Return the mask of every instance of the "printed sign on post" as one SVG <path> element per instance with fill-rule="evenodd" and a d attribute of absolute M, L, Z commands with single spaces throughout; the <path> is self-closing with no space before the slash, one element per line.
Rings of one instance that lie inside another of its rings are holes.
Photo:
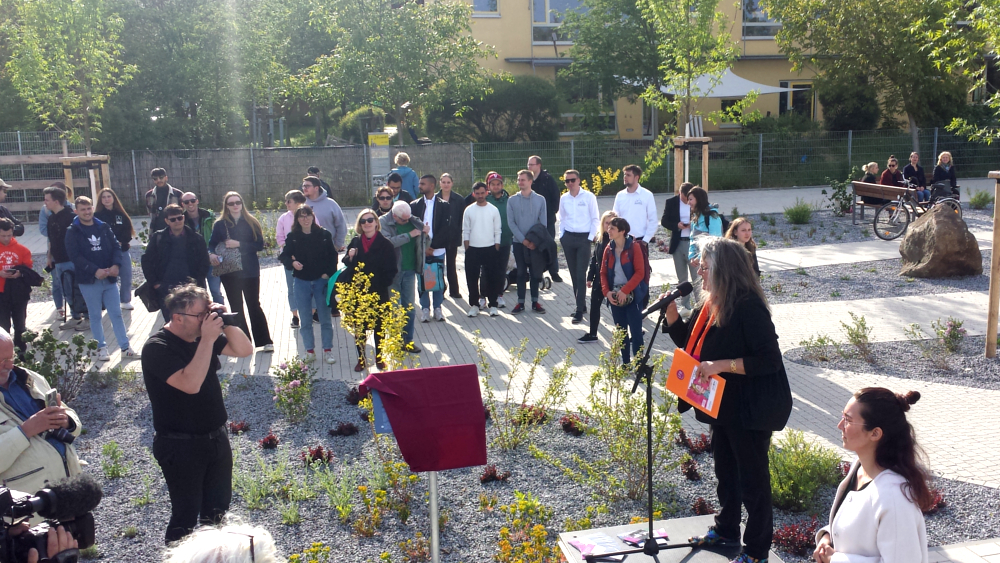
<path fill-rule="evenodd" d="M 372 132 L 368 133 L 369 147 L 370 173 L 372 177 L 372 184 L 373 194 L 380 186 L 385 185 L 385 177 L 389 174 L 391 167 L 389 141 L 389 134 L 381 132 Z"/>

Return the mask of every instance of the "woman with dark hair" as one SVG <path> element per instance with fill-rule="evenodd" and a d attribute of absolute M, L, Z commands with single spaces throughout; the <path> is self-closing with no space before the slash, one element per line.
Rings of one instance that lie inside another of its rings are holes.
<path fill-rule="evenodd" d="M 714 238 L 697 242 L 702 246 L 699 273 L 703 281 L 701 300 L 688 321 L 681 319 L 674 301 L 667 306 L 665 329 L 678 348 L 683 348 L 699 362 L 700 374 L 721 376 L 726 382 L 716 419 L 698 409 L 696 419 L 711 425 L 713 454 L 720 508 L 708 533 L 688 540 L 700 547 L 739 541 L 742 504 L 748 513 L 741 555 L 732 563 L 758 563 L 768 558 L 772 538 L 773 520 L 768 454 L 772 432 L 783 429 L 792 409 L 792 398 L 771 314 L 758 277 L 752 269 L 744 245 L 730 239 Z M 692 407 L 681 398 L 677 410 L 684 412 Z"/>
<path fill-rule="evenodd" d="M 922 512 L 934 506 L 934 496 L 928 484 L 929 474 L 922 462 L 923 453 L 916 441 L 914 431 L 905 414 L 922 396 L 914 390 L 902 395 L 881 387 L 867 387 L 858 391 L 847 403 L 838 426 L 842 433 L 843 447 L 857 454 L 858 458 L 839 487 L 830 513 L 829 524 L 818 531 L 813 559 L 818 563 L 830 563 L 837 561 L 895 563 L 928 563 L 928 556 L 925 524 Z"/>
<path fill-rule="evenodd" d="M 699 262 L 699 245 L 695 243 L 699 237 L 710 236 L 719 237 L 723 236 L 722 220 L 719 214 L 717 205 L 709 203 L 707 191 L 699 186 L 695 186 L 690 189 L 687 200 L 690 210 L 691 221 L 690 225 L 691 229 L 688 259 L 691 266 L 697 269 Z"/>
<path fill-rule="evenodd" d="M 751 259 L 753 269 L 759 278 L 761 272 L 759 266 L 756 254 L 757 247 L 753 239 L 752 224 L 749 220 L 744 217 L 738 217 L 733 219 L 725 235 L 725 238 L 734 240 L 744 245 Z"/>
<path fill-rule="evenodd" d="M 892 154 L 887 161 L 887 169 L 881 173 L 879 184 L 884 185 L 898 187 L 905 187 L 903 180 L 903 175 L 898 168 L 898 160 Z"/>
<path fill-rule="evenodd" d="M 116 239 L 120 243 L 123 256 L 118 278 L 119 286 L 121 309 L 130 310 L 135 308 L 131 304 L 132 292 L 133 267 L 131 258 L 129 254 L 130 242 L 135 235 L 134 228 L 129 215 L 124 209 L 119 199 L 113 190 L 109 188 L 104 188 L 99 192 L 95 208 L 95 216 L 103 222 L 109 224 Z"/>
<path fill-rule="evenodd" d="M 296 309 L 304 312 L 299 333 L 308 358 L 315 359 L 315 338 L 312 326 L 313 321 L 306 312 L 315 309 L 321 329 L 322 343 L 326 364 L 335 364 L 336 359 L 332 351 L 333 331 L 329 306 L 326 300 L 329 278 L 337 272 L 337 253 L 331 233 L 317 224 L 313 210 L 307 205 L 301 205 L 294 212 L 292 225 L 279 258 L 283 265 L 293 272 L 294 295 L 296 300 Z"/>
<path fill-rule="evenodd" d="M 637 356 L 643 343 L 641 304 L 649 292 L 648 284 L 645 280 L 645 257 L 640 247 L 629 233 L 631 227 L 623 217 L 615 217 L 610 220 L 607 233 L 610 240 L 603 254 L 601 268 L 601 285 L 604 296 L 608 299 L 616 326 L 626 332 L 621 352 L 623 364 L 630 363 L 630 352 Z"/>
<path fill-rule="evenodd" d="M 927 186 L 925 173 L 923 168 L 919 163 L 919 156 L 917 152 L 912 152 L 909 157 L 909 163 L 904 168 L 902 172 L 903 176 L 917 186 L 916 193 L 918 202 L 922 202 L 929 201 L 930 195 L 930 191 Z"/>
<path fill-rule="evenodd" d="M 610 241 L 608 230 L 612 219 L 618 217 L 617 213 L 612 210 L 607 210 L 602 216 L 595 241 L 590 265 L 587 276 L 587 287 L 591 288 L 590 313 L 590 330 L 579 338 L 578 342 L 585 343 L 598 341 L 597 333 L 601 318 L 601 306 L 605 298 L 602 290 L 601 269 L 604 252 Z"/>
<path fill-rule="evenodd" d="M 264 239 L 260 223 L 245 208 L 242 197 L 237 191 L 226 192 L 223 201 L 223 208 L 219 218 L 214 224 L 211 238 L 208 245 L 211 266 L 216 266 L 222 263 L 222 258 L 213 252 L 223 242 L 226 248 L 239 248 L 242 265 L 241 270 L 225 274 L 220 277 L 229 301 L 229 308 L 237 317 L 237 321 L 240 327 L 249 337 L 250 333 L 244 311 L 244 299 L 253 330 L 252 341 L 258 346 L 263 346 L 263 352 L 274 352 L 274 347 L 270 335 L 266 317 L 260 305 L 260 268 L 257 254 L 264 249 Z"/>
<path fill-rule="evenodd" d="M 359 213 L 355 227 L 356 236 L 350 241 L 343 262 L 347 267 L 337 280 L 341 283 L 350 283 L 358 271 L 372 275 L 370 289 L 378 295 L 381 303 L 387 303 L 390 298 L 389 288 L 397 272 L 397 263 L 393 244 L 380 233 L 380 227 L 376 212 L 369 208 L 363 210 Z M 381 356 L 381 324 L 377 320 L 374 335 L 376 355 L 376 366 L 380 371 L 386 368 Z M 357 373 L 363 371 L 367 363 L 364 352 L 364 340 L 356 343 L 359 359 L 354 369 Z"/>
<path fill-rule="evenodd" d="M 391 212 L 392 207 L 394 200 L 392 189 L 382 185 L 377 191 L 376 195 L 373 199 L 373 211 L 378 218 Z"/>

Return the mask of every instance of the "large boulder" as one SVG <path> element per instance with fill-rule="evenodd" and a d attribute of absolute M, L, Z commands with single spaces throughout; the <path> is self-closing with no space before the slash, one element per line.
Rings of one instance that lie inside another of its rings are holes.
<path fill-rule="evenodd" d="M 982 254 L 975 236 L 970 233 L 966 224 L 954 211 L 944 206 L 934 206 L 931 210 L 911 224 L 900 246 L 902 261 L 900 275 L 925 278 L 939 278 L 960 276 L 979 275 L 983 273 Z"/>

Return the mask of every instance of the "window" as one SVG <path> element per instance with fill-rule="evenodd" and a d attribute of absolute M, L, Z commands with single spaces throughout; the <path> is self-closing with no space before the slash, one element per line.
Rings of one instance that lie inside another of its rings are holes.
<path fill-rule="evenodd" d="M 782 88 L 792 88 L 793 92 L 783 92 L 779 93 L 779 115 L 791 112 L 804 116 L 811 120 L 815 120 L 814 105 L 814 93 L 812 83 L 797 83 L 786 81 L 781 81 L 778 85 Z"/>
<path fill-rule="evenodd" d="M 473 12 L 477 14 L 498 14 L 498 0 L 473 0 Z"/>
<path fill-rule="evenodd" d="M 532 38 L 533 42 L 551 43 L 553 41 L 568 43 L 572 40 L 559 30 L 565 13 L 572 10 L 579 10 L 581 6 L 580 0 L 533 0 L 532 10 L 533 16 L 533 23 Z"/>
<path fill-rule="evenodd" d="M 772 37 L 781 29 L 781 25 L 774 19 L 769 17 L 765 11 L 760 6 L 759 0 L 743 0 L 743 38 L 767 38 Z"/>

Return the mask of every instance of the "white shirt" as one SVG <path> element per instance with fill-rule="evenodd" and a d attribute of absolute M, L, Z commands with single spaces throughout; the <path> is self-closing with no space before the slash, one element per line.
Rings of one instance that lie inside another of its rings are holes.
<path fill-rule="evenodd" d="M 843 501 L 832 520 L 832 525 L 821 529 L 831 534 L 832 545 L 836 553 L 831 557 L 831 563 L 925 563 L 929 561 L 925 523 L 921 510 L 903 493 L 904 478 L 891 470 L 883 470 L 861 491 L 846 491 L 846 484 L 850 476 L 842 482 Z M 842 491 L 838 489 L 838 498 Z"/>
<path fill-rule="evenodd" d="M 433 196 L 429 199 L 424 197 L 425 209 L 424 216 L 422 219 L 424 223 L 429 229 L 429 240 L 433 240 L 434 233 L 433 228 L 433 220 L 435 205 L 435 197 Z M 432 255 L 436 256 L 441 256 L 446 253 L 446 249 L 444 247 L 439 249 L 433 249 Z"/>
<path fill-rule="evenodd" d="M 690 237 L 691 231 L 690 227 L 691 217 L 691 211 L 690 207 L 687 203 L 681 202 L 679 204 L 679 210 L 680 222 L 689 225 L 689 227 L 681 230 L 679 235 L 682 237 Z"/>
<path fill-rule="evenodd" d="M 636 238 L 642 238 L 647 242 L 655 235 L 658 224 L 658 220 L 655 201 L 652 193 L 648 190 L 639 185 L 634 193 L 629 193 L 627 188 L 618 192 L 614 201 L 613 210 L 628 222 L 630 227 L 629 234 Z"/>
<path fill-rule="evenodd" d="M 600 215 L 596 197 L 593 193 L 580 189 L 576 197 L 567 192 L 561 195 L 558 209 L 559 225 L 558 235 L 560 239 L 567 232 L 588 233 L 588 240 L 595 240 L 600 220 Z"/>
<path fill-rule="evenodd" d="M 484 207 L 474 203 L 465 208 L 463 219 L 463 242 L 468 241 L 470 248 L 485 248 L 500 244 L 502 232 L 502 220 L 498 210 L 494 205 L 487 203 Z"/>

